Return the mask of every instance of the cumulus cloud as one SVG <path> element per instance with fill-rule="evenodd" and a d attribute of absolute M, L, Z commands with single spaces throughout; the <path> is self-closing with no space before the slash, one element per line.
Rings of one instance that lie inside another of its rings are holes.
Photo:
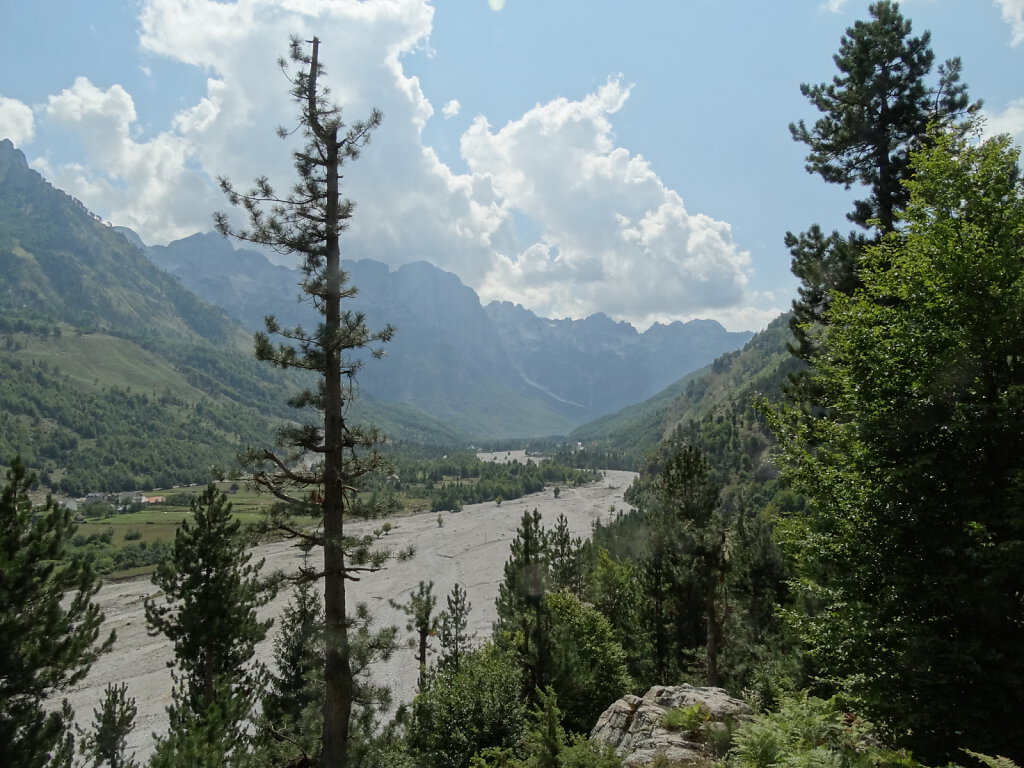
<path fill-rule="evenodd" d="M 549 314 L 586 315 L 598 309 L 643 326 L 662 319 L 733 306 L 743 300 L 750 256 L 736 247 L 728 224 L 688 212 L 679 193 L 666 187 L 644 158 L 615 144 L 610 116 L 624 107 L 630 88 L 615 78 L 577 102 L 563 98 L 539 106 L 494 132 L 484 118 L 478 118 L 462 138 L 462 152 L 474 177 L 489 179 L 505 205 L 526 215 L 543 230 L 541 240 L 518 252 L 499 252 L 480 290 L 485 298 L 509 298 L 510 290 L 521 303 Z"/>
<path fill-rule="evenodd" d="M 104 210 L 111 220 L 142 232 L 155 241 L 164 241 L 195 232 L 190 222 L 213 202 L 208 182 L 201 174 L 187 168 L 192 149 L 184 139 L 167 131 L 147 141 L 136 141 L 133 136 L 137 115 L 132 97 L 118 84 L 103 91 L 81 76 L 68 88 L 49 99 L 44 111 L 48 120 L 77 134 L 89 158 L 89 166 L 74 164 L 48 169 L 50 179 L 96 208 Z M 161 215 L 160 211 L 175 211 L 177 215 Z"/>
<path fill-rule="evenodd" d="M 985 110 L 985 129 L 986 135 L 1010 134 L 1018 145 L 1024 145 L 1024 98 L 1012 101 L 1002 112 L 995 113 Z"/>
<path fill-rule="evenodd" d="M 460 147 L 469 172 L 456 174 L 423 140 L 423 128 L 435 113 L 418 80 L 404 72 L 401 56 L 427 47 L 434 14 L 428 0 L 395 0 L 367 3 L 356 0 L 145 0 L 140 17 L 142 50 L 192 65 L 207 82 L 204 97 L 180 111 L 165 131 L 143 137 L 131 96 L 117 84 L 104 90 L 81 78 L 46 105 L 47 118 L 79 135 L 89 163 L 52 169 L 51 180 L 155 244 L 211 227 L 211 212 L 228 208 L 212 179 L 225 175 L 241 187 L 263 174 L 283 190 L 293 181 L 290 152 L 300 139 L 283 142 L 274 134 L 276 126 L 294 127 L 296 110 L 275 59 L 287 49 L 287 35 L 319 36 L 331 95 L 351 121 L 379 107 L 386 119 L 361 159 L 345 172 L 346 192 L 359 204 L 345 243 L 345 257 L 378 259 L 392 266 L 425 259 L 456 274 L 483 298 L 517 301 L 543 315 L 580 317 L 599 311 L 644 327 L 653 322 L 712 316 L 733 328 L 763 326 L 760 310 L 738 310 L 755 298 L 747 295 L 749 256 L 734 244 L 729 224 L 688 210 L 680 193 L 666 186 L 646 159 L 617 144 L 612 118 L 627 105 L 631 87 L 614 77 L 592 93 L 543 103 L 498 129 L 481 116 L 463 134 Z M 452 99 L 440 111 L 445 118 L 458 114 L 459 101 Z"/>
<path fill-rule="evenodd" d="M 1024 41 L 1024 0 L 994 0 L 995 4 L 1000 10 L 1004 21 L 1010 25 L 1012 33 L 1012 38 L 1011 45 L 1015 46 Z"/>
<path fill-rule="evenodd" d="M 16 99 L 0 96 L 0 138 L 6 138 L 12 141 L 15 145 L 20 147 L 30 142 L 34 135 L 34 118 L 32 110 L 29 106 Z"/>
<path fill-rule="evenodd" d="M 458 115 L 461 109 L 461 105 L 458 100 L 452 99 L 446 103 L 442 109 L 442 113 L 445 118 L 450 118 Z"/>

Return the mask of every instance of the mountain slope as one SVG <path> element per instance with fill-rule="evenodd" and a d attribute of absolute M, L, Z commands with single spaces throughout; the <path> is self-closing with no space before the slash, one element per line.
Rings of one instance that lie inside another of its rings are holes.
<path fill-rule="evenodd" d="M 363 389 L 384 401 L 406 403 L 480 438 L 563 434 L 577 425 L 651 395 L 670 382 L 748 339 L 749 334 L 730 334 L 711 320 L 654 327 L 641 335 L 627 323 L 615 323 L 601 314 L 581 321 L 549 321 L 508 303 L 481 307 L 478 296 L 454 275 L 424 262 L 409 263 L 393 271 L 375 261 L 343 262 L 359 292 L 349 306 L 366 314 L 372 328 L 391 323 L 398 331 L 383 360 L 370 363 L 359 376 Z M 153 262 L 180 278 L 185 284 L 253 330 L 261 329 L 264 314 L 273 314 L 285 326 L 315 324 L 309 305 L 297 303 L 299 273 L 271 263 L 259 252 L 235 248 L 218 235 L 205 234 L 146 249 Z"/>
<path fill-rule="evenodd" d="M 488 315 L 499 329 L 514 365 L 523 377 L 561 400 L 575 402 L 592 414 L 611 413 L 651 397 L 685 374 L 709 363 L 722 352 L 738 348 L 753 335 L 749 332 L 728 332 L 719 323 L 709 320 L 694 320 L 686 323 L 656 324 L 640 334 L 628 323 L 614 321 L 601 313 L 579 320 L 550 320 L 540 318 L 521 306 L 505 302 L 493 302 L 486 307 Z"/>
<path fill-rule="evenodd" d="M 569 441 L 583 443 L 588 449 L 624 453 L 635 464 L 652 451 L 661 441 L 681 427 L 685 429 L 723 414 L 749 413 L 754 396 L 761 394 L 775 400 L 791 373 L 799 369 L 799 363 L 789 353 L 786 345 L 792 340 L 788 325 L 789 314 L 785 314 L 776 319 L 763 331 L 753 336 L 743 348 L 720 356 L 711 364 L 675 382 L 652 398 L 577 428 L 569 436 Z"/>
<path fill-rule="evenodd" d="M 276 419 L 294 417 L 285 400 L 298 386 L 297 378 L 254 360 L 250 334 L 222 312 L 190 292 L 180 281 L 155 266 L 126 237 L 101 223 L 78 202 L 45 182 L 8 140 L 0 144 L 0 373 L 0 464 L 20 452 L 30 467 L 43 471 L 43 482 L 62 492 L 110 491 L 206 481 L 213 465 L 229 467 L 243 443 L 270 443 Z M 437 433 L 447 440 L 465 440 L 458 433 L 408 409 L 393 409 L 378 422 L 421 438 Z M 361 412 L 374 416 L 383 409 L 368 401 Z"/>

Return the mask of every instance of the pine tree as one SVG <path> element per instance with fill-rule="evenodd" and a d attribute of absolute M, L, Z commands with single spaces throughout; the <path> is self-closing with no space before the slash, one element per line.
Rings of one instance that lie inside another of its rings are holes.
<path fill-rule="evenodd" d="M 323 614 L 322 600 L 315 588 L 315 572 L 304 564 L 297 575 L 293 593 L 281 616 L 279 630 L 274 642 L 274 666 L 269 675 L 269 685 L 263 696 L 263 719 L 276 730 L 286 724 L 294 730 L 300 727 L 309 708 L 322 706 L 323 669 L 324 665 Z"/>
<path fill-rule="evenodd" d="M 70 730 L 71 710 L 66 701 L 56 708 L 45 705 L 54 695 L 82 680 L 97 657 L 110 647 L 114 634 L 98 643 L 103 615 L 92 600 L 100 585 L 87 560 L 65 559 L 65 548 L 76 530 L 70 511 L 61 509 L 49 498 L 42 507 L 34 508 L 28 494 L 36 478 L 26 471 L 20 457 L 15 457 L 7 471 L 7 483 L 0 494 L 0 764 L 30 768 L 46 766 L 69 766 L 73 755 L 73 737 Z"/>
<path fill-rule="evenodd" d="M 542 526 L 540 512 L 535 509 L 532 513 L 525 512 L 510 548 L 510 556 L 504 567 L 504 580 L 499 586 L 499 593 L 496 604 L 498 618 L 495 624 L 495 636 L 515 645 L 526 673 L 526 692 L 531 698 L 547 684 L 550 665 L 550 623 L 545 600 L 549 584 L 548 535 Z"/>
<path fill-rule="evenodd" d="M 243 744 L 239 718 L 248 717 L 262 684 L 262 668 L 252 663 L 256 644 L 263 639 L 272 621 L 258 621 L 255 610 L 273 598 L 273 589 L 257 576 L 261 563 L 251 563 L 245 542 L 239 534 L 240 522 L 233 518 L 228 497 L 211 483 L 199 498 L 191 503 L 190 516 L 181 523 L 167 557 L 157 565 L 152 582 L 163 591 L 163 600 L 147 599 L 144 607 L 150 634 L 165 634 L 173 643 L 176 688 L 171 713 L 171 731 L 167 744 L 157 750 L 173 754 L 173 746 L 198 737 L 185 731 L 203 729 L 207 758 L 215 752 L 214 741 L 233 752 Z"/>
<path fill-rule="evenodd" d="M 430 637 L 437 634 L 440 617 L 434 614 L 437 598 L 432 594 L 433 582 L 428 583 L 421 580 L 416 590 L 410 592 L 408 601 L 404 605 L 390 600 L 391 606 L 403 612 L 409 619 L 406 626 L 406 631 L 414 633 L 415 637 L 410 640 L 410 647 L 415 647 L 419 670 L 418 687 L 420 691 L 425 689 L 427 677 L 427 658 L 429 650 L 428 642 Z"/>
<path fill-rule="evenodd" d="M 139 764 L 134 760 L 134 755 L 126 755 L 127 739 L 134 727 L 137 710 L 135 699 L 127 696 L 127 685 L 123 682 L 119 685 L 108 684 L 104 692 L 104 697 L 99 709 L 94 710 L 94 724 L 88 732 L 83 732 L 78 751 L 88 760 L 88 768 L 139 768 Z"/>
<path fill-rule="evenodd" d="M 446 609 L 440 613 L 439 633 L 441 649 L 440 666 L 457 671 L 462 658 L 471 649 L 472 637 L 466 633 L 468 622 L 468 616 L 472 606 L 467 599 L 466 590 L 457 582 L 446 599 Z"/>
<path fill-rule="evenodd" d="M 375 547 L 373 536 L 355 537 L 345 534 L 348 516 L 370 511 L 358 503 L 357 489 L 360 478 L 385 466 L 382 458 L 373 448 L 381 439 L 377 430 L 358 427 L 348 418 L 347 409 L 354 396 L 355 376 L 363 363 L 355 354 L 369 350 L 378 355 L 374 345 L 392 338 L 392 327 L 370 332 L 362 313 L 343 310 L 343 302 L 356 294 L 341 266 L 340 237 L 353 213 L 354 204 L 342 196 L 340 185 L 344 163 L 357 159 L 383 117 L 376 109 L 366 119 L 346 126 L 340 108 L 329 101 L 319 54 L 320 40 L 313 38 L 309 53 L 300 39 L 292 38 L 290 59 L 300 70 L 289 77 L 306 146 L 292 154 L 298 180 L 287 195 L 277 195 L 266 177 L 257 179 L 251 191 L 238 193 L 226 178 L 220 183 L 230 202 L 243 207 L 249 218 L 249 229 L 232 229 L 225 214 L 215 215 L 219 232 L 301 257 L 304 276 L 301 290 L 323 317 L 316 330 L 282 329 L 272 316 L 267 318 L 266 333 L 256 334 L 256 357 L 279 367 L 312 371 L 319 379 L 316 386 L 291 398 L 292 407 L 311 409 L 316 420 L 283 428 L 279 439 L 284 451 L 252 450 L 248 456 L 253 482 L 285 502 L 273 521 L 281 530 L 323 550 L 325 629 L 325 689 L 321 764 L 332 768 L 348 766 L 357 698 L 368 706 L 375 700 L 382 705 L 381 690 L 361 685 L 359 677 L 369 660 L 387 654 L 396 634 L 392 627 L 374 634 L 369 613 L 364 605 L 349 606 L 345 581 L 381 568 L 391 553 Z M 295 525 L 290 517 L 296 513 L 319 515 L 322 524 L 311 531 Z M 284 339 L 275 346 L 270 340 L 271 334 Z"/>
<path fill-rule="evenodd" d="M 559 513 L 555 527 L 550 534 L 549 547 L 551 575 L 551 589 L 556 590 L 564 590 L 578 596 L 583 592 L 582 540 L 580 537 L 572 537 L 568 527 L 568 522 L 564 514 Z"/>
<path fill-rule="evenodd" d="M 817 225 L 799 236 L 787 232 L 785 242 L 793 257 L 793 273 L 802 280 L 792 322 L 797 342 L 793 353 L 808 361 L 815 355 L 814 326 L 824 321 L 833 294 L 853 291 L 860 283 L 857 275 L 861 252 L 868 243 L 896 229 L 898 216 L 905 206 L 909 195 L 902 182 L 910 176 L 909 153 L 922 142 L 930 123 L 952 127 L 981 105 L 969 101 L 966 85 L 960 82 L 962 65 L 957 57 L 939 65 L 935 85 L 927 83 L 935 61 L 929 32 L 911 37 L 911 23 L 901 15 L 898 3 L 883 0 L 869 6 L 870 21 L 858 21 L 844 34 L 834 61 L 839 72 L 830 83 L 801 84 L 801 92 L 822 115 L 811 127 L 802 120 L 789 126 L 793 140 L 808 145 L 807 170 L 847 189 L 856 184 L 868 189 L 868 196 L 855 202 L 847 218 L 870 234 L 852 233 L 845 237 L 836 232 L 826 237 Z"/>

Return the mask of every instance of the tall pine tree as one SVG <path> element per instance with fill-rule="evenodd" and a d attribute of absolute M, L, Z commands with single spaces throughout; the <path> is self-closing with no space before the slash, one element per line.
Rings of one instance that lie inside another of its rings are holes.
<path fill-rule="evenodd" d="M 901 14 L 898 3 L 884 0 L 869 6 L 870 21 L 858 21 L 843 35 L 834 61 L 839 72 L 830 83 L 801 84 L 801 92 L 822 115 L 810 127 L 803 119 L 789 126 L 793 139 L 808 146 L 806 170 L 847 189 L 857 185 L 867 191 L 867 196 L 855 201 L 848 218 L 866 232 L 852 232 L 846 237 L 835 231 L 826 236 L 817 225 L 799 235 L 788 232 L 784 240 L 792 255 L 792 271 L 801 281 L 798 299 L 794 301 L 792 325 L 797 342 L 794 353 L 809 361 L 815 352 L 814 328 L 825 320 L 832 295 L 850 292 L 860 284 L 858 276 L 860 256 L 866 244 L 895 229 L 909 195 L 902 182 L 910 176 L 909 153 L 922 142 L 930 124 L 952 127 L 981 105 L 969 101 L 966 86 L 960 81 L 962 66 L 958 57 L 939 65 L 934 83 L 928 83 L 935 62 L 929 31 L 912 37 L 911 22 Z"/>
<path fill-rule="evenodd" d="M 292 154 L 298 179 L 288 194 L 278 195 L 266 177 L 257 179 L 250 191 L 238 192 L 226 178 L 220 183 L 231 204 L 243 206 L 249 220 L 249 229 L 232 228 L 225 213 L 215 215 L 219 232 L 302 258 L 302 292 L 323 317 L 316 329 L 282 329 L 272 316 L 267 318 L 266 333 L 256 334 L 256 357 L 281 368 L 306 370 L 318 377 L 316 386 L 291 398 L 290 405 L 313 412 L 315 419 L 280 430 L 281 451 L 255 449 L 248 457 L 254 483 L 285 502 L 274 522 L 285 531 L 323 549 L 325 654 L 322 765 L 337 768 L 348 766 L 356 698 L 368 703 L 374 696 L 368 687 L 360 691 L 359 675 L 365 661 L 384 653 L 394 638 L 393 627 L 377 635 L 370 631 L 370 615 L 365 606 L 350 607 L 346 581 L 380 568 L 392 553 L 376 548 L 372 537 L 354 537 L 346 533 L 346 519 L 365 510 L 356 497 L 360 478 L 384 465 L 382 457 L 373 449 L 381 439 L 377 430 L 358 427 L 348 416 L 348 407 L 355 395 L 354 381 L 363 361 L 356 355 L 389 340 L 394 332 L 390 326 L 374 333 L 367 327 L 364 314 L 344 309 L 343 302 L 356 294 L 341 266 L 341 239 L 355 206 L 341 195 L 342 166 L 357 159 L 383 118 L 379 110 L 348 126 L 343 120 L 341 108 L 329 101 L 317 37 L 307 45 L 293 37 L 289 59 L 299 70 L 289 77 L 292 97 L 299 110 L 298 127 L 307 144 Z M 318 515 L 322 524 L 311 531 L 290 521 L 295 513 Z M 270 335 L 283 339 L 275 346 Z"/>

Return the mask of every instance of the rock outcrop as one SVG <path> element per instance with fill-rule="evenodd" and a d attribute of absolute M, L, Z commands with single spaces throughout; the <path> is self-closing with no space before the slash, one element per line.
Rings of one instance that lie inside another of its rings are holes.
<path fill-rule="evenodd" d="M 752 716 L 747 704 L 728 695 L 722 688 L 683 686 L 653 686 L 642 698 L 628 695 L 618 700 L 602 714 L 590 735 L 591 741 L 600 746 L 613 746 L 627 767 L 651 765 L 659 755 L 664 755 L 672 765 L 706 765 L 713 756 L 718 733 L 727 738 L 727 728 Z M 689 729 L 665 727 L 664 718 L 672 709 L 699 708 L 694 727 Z"/>

